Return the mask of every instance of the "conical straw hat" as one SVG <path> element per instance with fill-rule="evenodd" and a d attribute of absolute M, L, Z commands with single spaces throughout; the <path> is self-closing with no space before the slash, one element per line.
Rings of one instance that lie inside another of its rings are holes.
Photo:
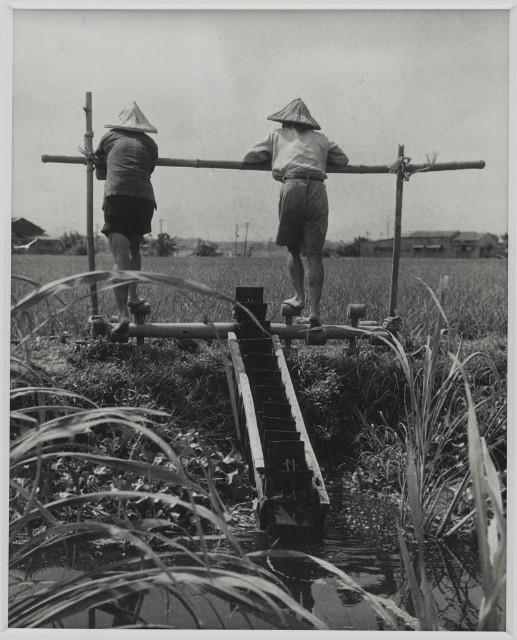
<path fill-rule="evenodd" d="M 133 102 L 120 112 L 116 119 L 104 126 L 107 128 L 114 128 L 132 131 L 139 131 L 144 132 L 157 133 L 157 129 L 153 126 L 152 126 L 138 106 L 136 102 Z"/>
<path fill-rule="evenodd" d="M 321 129 L 320 125 L 317 122 L 311 115 L 306 105 L 300 98 L 296 98 L 281 110 L 267 117 L 267 119 L 278 122 L 304 126 L 317 130 Z"/>

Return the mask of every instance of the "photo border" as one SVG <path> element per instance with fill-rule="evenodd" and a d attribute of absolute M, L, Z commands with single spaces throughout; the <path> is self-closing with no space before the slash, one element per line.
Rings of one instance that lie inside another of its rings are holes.
<path fill-rule="evenodd" d="M 515 404 L 517 331 L 515 313 L 517 289 L 515 244 L 517 231 L 517 0 L 473 2 L 468 0 L 414 1 L 366 0 L 361 1 L 333 0 L 224 0 L 60 0 L 0 0 L 0 123 L 1 141 L 0 162 L 1 252 L 1 266 L 4 277 L 0 279 L 1 312 L 0 327 L 0 353 L 4 356 L 0 370 L 0 405 L 2 409 L 2 430 L 0 439 L 1 489 L 0 505 L 4 514 L 8 509 L 9 466 L 8 461 L 9 442 L 7 412 L 9 400 L 10 308 L 11 236 L 10 222 L 12 207 L 12 179 L 13 21 L 15 11 L 32 10 L 194 10 L 318 10 L 466 10 L 505 10 L 509 12 L 509 129 L 508 152 L 508 225 L 509 241 L 508 264 L 508 424 L 514 426 L 517 416 Z M 267 639 L 295 640 L 317 636 L 328 640 L 367 639 L 399 640 L 401 634 L 415 640 L 423 638 L 469 640 L 476 634 L 482 640 L 509 638 L 516 639 L 516 608 L 515 580 L 517 573 L 515 546 L 515 466 L 517 452 L 514 432 L 510 427 L 507 431 L 508 459 L 508 533 L 507 632 L 497 632 L 337 631 L 149 630 L 99 629 L 94 630 L 64 629 L 8 629 L 7 624 L 7 569 L 2 575 L 0 594 L 0 640 L 25 640 L 41 638 L 118 639 L 144 640 L 170 637 L 190 639 L 260 637 L 264 634 Z M 8 536 L 7 525 L 0 528 L 1 568 L 8 567 Z"/>

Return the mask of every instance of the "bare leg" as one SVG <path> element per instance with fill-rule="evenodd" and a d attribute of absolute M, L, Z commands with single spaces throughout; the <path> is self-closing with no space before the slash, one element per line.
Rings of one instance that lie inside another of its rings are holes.
<path fill-rule="evenodd" d="M 114 260 L 114 270 L 128 270 L 131 268 L 130 255 L 130 244 L 129 240 L 124 234 L 113 232 L 110 235 L 110 245 Z M 129 324 L 129 315 L 127 303 L 128 301 L 128 285 L 114 288 L 114 293 L 118 309 L 120 321 L 114 330 L 119 331 L 126 328 Z"/>
<path fill-rule="evenodd" d="M 141 234 L 136 236 L 133 236 L 129 246 L 130 256 L 130 269 L 136 271 L 141 271 L 141 257 L 140 246 L 142 238 Z M 129 286 L 129 290 L 128 294 L 129 302 L 133 305 L 143 301 L 137 294 L 137 284 L 132 282 Z"/>
<path fill-rule="evenodd" d="M 320 323 L 320 305 L 324 279 L 324 272 L 322 256 L 318 254 L 307 254 L 309 274 L 309 289 L 311 309 L 309 318 Z"/>
<path fill-rule="evenodd" d="M 295 291 L 295 296 L 284 301 L 287 303 L 297 307 L 303 307 L 305 303 L 304 280 L 304 268 L 299 249 L 298 248 L 288 247 L 288 257 L 287 262 L 288 268 Z"/>

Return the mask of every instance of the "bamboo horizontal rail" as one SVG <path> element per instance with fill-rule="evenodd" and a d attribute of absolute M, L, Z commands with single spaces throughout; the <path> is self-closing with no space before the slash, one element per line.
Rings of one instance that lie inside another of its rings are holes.
<path fill-rule="evenodd" d="M 260 171 L 270 171 L 272 166 L 268 163 L 246 163 L 235 161 L 188 159 L 169 158 L 158 158 L 155 166 L 222 169 Z M 463 162 L 455 162 L 412 164 L 406 165 L 405 169 L 406 173 L 472 169 L 482 169 L 486 166 L 484 161 L 468 161 Z M 384 174 L 393 172 L 392 165 L 357 165 L 337 166 L 327 165 L 326 173 L 361 174 Z M 86 165 L 88 161 L 87 156 L 41 155 L 42 163 L 82 164 Z"/>
<path fill-rule="evenodd" d="M 211 324 L 197 323 L 149 323 L 137 324 L 131 323 L 129 327 L 129 337 L 192 339 L 226 339 L 229 333 L 233 332 L 237 329 L 238 325 L 232 322 L 216 322 Z M 328 339 L 343 339 L 367 337 L 371 335 L 378 336 L 389 339 L 390 333 L 380 326 L 353 327 L 346 325 L 324 325 Z M 270 323 L 270 334 L 289 339 L 305 339 L 309 328 L 309 324 L 298 324 L 288 325 L 281 323 Z"/>

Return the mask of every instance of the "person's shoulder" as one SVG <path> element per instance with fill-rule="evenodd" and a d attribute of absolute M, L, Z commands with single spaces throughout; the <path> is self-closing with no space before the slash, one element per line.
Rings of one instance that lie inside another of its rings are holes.
<path fill-rule="evenodd" d="M 320 131 L 314 130 L 313 128 L 312 133 L 315 138 L 325 142 L 326 143 L 330 142 L 329 141 L 329 140 L 325 134 Z"/>
<path fill-rule="evenodd" d="M 289 140 L 290 136 L 290 132 L 288 128 L 281 127 L 272 131 L 269 135 L 269 136 L 272 141 L 285 140 Z"/>
<path fill-rule="evenodd" d="M 281 130 L 282 129 L 279 129 L 268 132 L 263 138 L 263 141 L 272 141 L 277 138 L 279 133 Z"/>
<path fill-rule="evenodd" d="M 156 150 L 158 149 L 158 147 L 156 141 L 145 133 L 144 132 L 138 133 L 138 138 L 145 142 L 148 146 Z"/>
<path fill-rule="evenodd" d="M 112 130 L 108 130 L 108 131 L 104 133 L 101 139 L 99 144 L 102 145 L 116 138 L 116 132 Z"/>
<path fill-rule="evenodd" d="M 147 136 L 147 138 L 152 146 L 157 149 L 158 147 L 157 143 L 154 139 L 149 136 Z"/>

